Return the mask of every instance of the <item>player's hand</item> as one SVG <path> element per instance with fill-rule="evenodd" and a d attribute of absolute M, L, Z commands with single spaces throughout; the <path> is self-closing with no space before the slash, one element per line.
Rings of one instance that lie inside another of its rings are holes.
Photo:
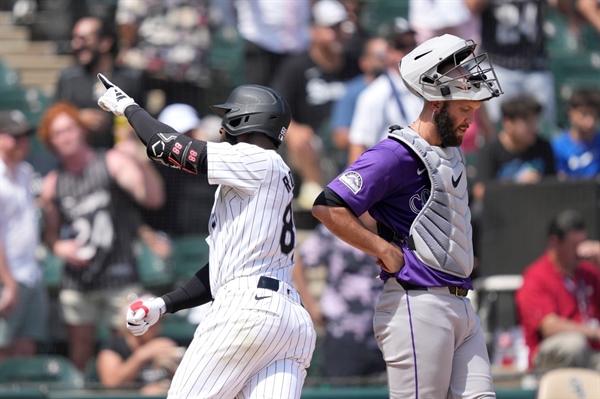
<path fill-rule="evenodd" d="M 126 108 L 131 105 L 136 104 L 134 100 L 125 93 L 117 86 L 110 82 L 102 73 L 98 73 L 97 77 L 107 90 L 98 100 L 98 105 L 104 110 L 119 116 L 123 116 Z"/>
<path fill-rule="evenodd" d="M 394 243 L 390 243 L 387 247 L 384 253 L 381 257 L 377 258 L 376 265 L 385 271 L 392 274 L 397 274 L 404 265 L 404 255 L 400 247 L 399 247 Z"/>
<path fill-rule="evenodd" d="M 150 326 L 154 325 L 165 311 L 165 303 L 162 298 L 153 298 L 143 301 L 136 301 L 129 306 L 126 317 L 127 328 L 133 335 L 138 336 L 143 335 L 148 330 Z"/>

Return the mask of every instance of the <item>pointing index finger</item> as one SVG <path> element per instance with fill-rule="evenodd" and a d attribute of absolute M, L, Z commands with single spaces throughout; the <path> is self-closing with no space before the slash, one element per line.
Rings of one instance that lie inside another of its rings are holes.
<path fill-rule="evenodd" d="M 114 87 L 114 84 L 107 79 L 103 74 L 99 73 L 98 72 L 97 76 L 100 81 L 104 86 L 107 89 Z"/>

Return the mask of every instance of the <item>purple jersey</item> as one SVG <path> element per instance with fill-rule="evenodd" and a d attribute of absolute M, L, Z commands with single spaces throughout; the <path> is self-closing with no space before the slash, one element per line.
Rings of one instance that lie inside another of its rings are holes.
<path fill-rule="evenodd" d="M 358 217 L 367 211 L 379 223 L 394 231 L 396 235 L 403 238 L 408 237 L 411 225 L 431 194 L 431 183 L 425 165 L 414 152 L 398 141 L 388 138 L 363 153 L 360 158 L 327 186 L 337 193 Z M 400 244 L 405 255 L 405 265 L 395 276 L 416 285 L 425 286 L 457 286 L 471 289 L 470 279 L 463 279 L 431 268 L 421 262 L 405 243 Z M 382 279 L 390 278 L 390 274 L 382 272 Z"/>

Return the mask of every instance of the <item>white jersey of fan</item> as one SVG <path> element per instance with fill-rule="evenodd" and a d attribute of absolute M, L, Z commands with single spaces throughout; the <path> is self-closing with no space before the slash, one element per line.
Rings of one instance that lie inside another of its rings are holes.
<path fill-rule="evenodd" d="M 210 310 L 197 329 L 171 384 L 168 398 L 300 398 L 302 387 L 315 345 L 316 335 L 312 322 L 291 282 L 296 235 L 292 212 L 293 182 L 289 169 L 277 152 L 246 143 L 231 144 L 208 142 L 207 147 L 207 173 L 209 183 L 218 185 L 209 225 L 209 259 L 211 290 L 214 300 Z M 278 290 L 257 287 L 261 275 L 279 280 Z"/>

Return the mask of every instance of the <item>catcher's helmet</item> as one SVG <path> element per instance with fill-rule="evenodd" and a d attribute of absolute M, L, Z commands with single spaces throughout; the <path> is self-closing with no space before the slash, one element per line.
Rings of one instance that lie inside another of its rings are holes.
<path fill-rule="evenodd" d="M 283 141 L 291 119 L 291 112 L 285 99 L 278 93 L 272 89 L 261 85 L 241 85 L 233 90 L 224 104 L 210 106 L 211 110 L 222 117 L 222 126 L 230 135 L 235 136 L 247 133 L 257 132 L 262 133 L 273 139 L 279 144 Z"/>
<path fill-rule="evenodd" d="M 399 64 L 400 73 L 405 84 L 412 93 L 428 101 L 468 100 L 479 101 L 487 100 L 500 95 L 502 91 L 491 63 L 487 60 L 487 65 L 482 65 L 488 54 L 473 55 L 476 45 L 472 40 L 465 40 L 449 34 L 445 34 L 426 41 L 405 56 Z"/>

